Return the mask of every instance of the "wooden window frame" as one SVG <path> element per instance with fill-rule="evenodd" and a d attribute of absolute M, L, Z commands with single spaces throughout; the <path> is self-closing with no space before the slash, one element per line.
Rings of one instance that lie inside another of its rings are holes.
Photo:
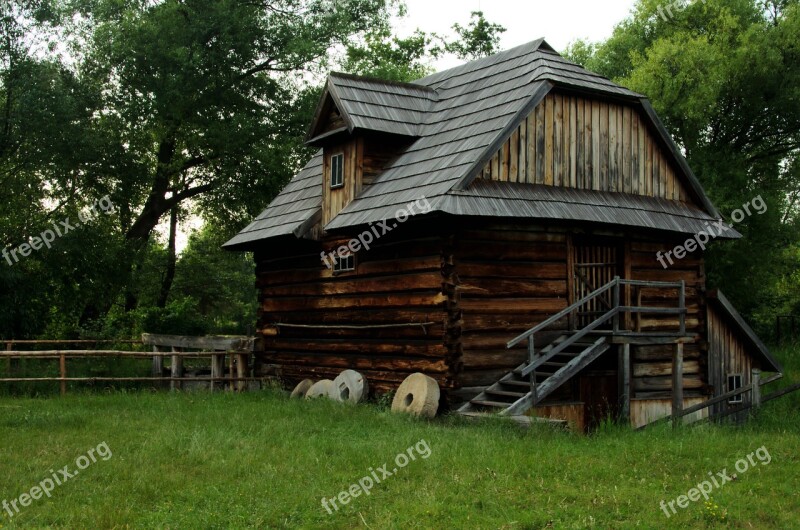
<path fill-rule="evenodd" d="M 344 187 L 344 153 L 342 152 L 331 154 L 330 161 L 330 166 L 329 170 L 330 174 L 329 180 L 330 184 L 330 189 L 338 189 Z M 335 162 L 338 158 L 340 161 L 338 166 L 339 172 L 339 183 L 335 179 L 336 175 L 334 171 Z"/>
<path fill-rule="evenodd" d="M 727 376 L 727 391 L 730 392 L 742 388 L 744 385 L 743 374 L 739 373 L 729 373 Z M 728 404 L 741 404 L 744 402 L 742 393 L 728 399 Z M 738 377 L 738 386 L 735 382 Z"/>
<path fill-rule="evenodd" d="M 355 272 L 357 266 L 356 253 L 349 252 L 343 257 L 336 256 L 336 260 L 333 266 L 333 274 L 336 275 L 351 273 Z"/>

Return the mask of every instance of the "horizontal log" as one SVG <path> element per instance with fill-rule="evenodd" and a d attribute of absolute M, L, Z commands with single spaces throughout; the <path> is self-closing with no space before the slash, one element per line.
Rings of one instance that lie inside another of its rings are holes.
<path fill-rule="evenodd" d="M 441 292 L 427 294 L 417 293 L 402 293 L 382 295 L 326 297 L 296 298 L 275 298 L 263 300 L 261 306 L 264 311 L 269 312 L 296 311 L 305 311 L 356 308 L 376 308 L 422 306 L 432 307 L 441 305 L 448 300 Z"/>
<path fill-rule="evenodd" d="M 272 271 L 257 271 L 257 286 L 260 288 L 272 285 L 279 286 L 308 282 L 327 281 L 347 281 L 352 276 L 335 276 L 333 271 L 324 266 L 320 260 L 312 269 L 288 269 Z M 397 274 L 415 272 L 435 272 L 441 269 L 441 258 L 438 254 L 433 256 L 395 259 L 383 261 L 361 261 L 358 265 L 358 277 L 388 274 Z"/>
<path fill-rule="evenodd" d="M 377 340 L 371 340 L 363 339 L 357 342 L 346 342 L 336 339 L 310 339 L 272 338 L 264 337 L 263 346 L 266 351 L 274 350 L 289 352 L 353 353 L 373 355 L 401 355 L 425 357 L 444 357 L 448 353 L 447 348 L 438 340 L 425 341 L 405 341 L 401 343 L 388 343 Z"/>
<path fill-rule="evenodd" d="M 438 321 L 446 322 L 446 312 L 441 308 L 422 308 L 416 310 L 412 308 L 377 308 L 367 311 L 357 308 L 347 310 L 334 310 L 322 312 L 286 312 L 264 313 L 259 323 L 260 326 L 278 322 L 283 322 L 296 324 L 345 325 L 360 325 L 422 323 Z"/>
<path fill-rule="evenodd" d="M 414 359 L 371 357 L 361 357 L 342 354 L 334 356 L 305 354 L 281 354 L 270 352 L 265 352 L 265 360 L 270 363 L 283 364 L 291 364 L 295 366 L 309 366 L 329 368 L 365 370 L 395 371 L 408 372 L 444 373 L 448 371 L 448 365 L 444 360 Z"/>
<path fill-rule="evenodd" d="M 633 371 L 633 377 L 639 377 L 667 376 L 672 375 L 672 362 L 661 362 L 659 363 L 642 363 L 634 364 Z M 700 365 L 698 361 L 684 361 L 683 366 L 683 374 L 700 374 Z"/>
<path fill-rule="evenodd" d="M 465 348 L 461 357 L 464 370 L 487 369 L 504 369 L 507 371 L 517 367 L 527 359 L 527 352 L 523 350 L 485 350 L 467 349 Z"/>
<path fill-rule="evenodd" d="M 635 391 L 651 392 L 656 391 L 664 391 L 671 390 L 672 386 L 672 376 L 665 377 L 643 377 L 639 378 L 635 377 L 632 379 L 633 385 Z M 687 376 L 683 378 L 683 389 L 693 389 L 697 390 L 702 389 L 705 385 L 700 376 Z"/>
<path fill-rule="evenodd" d="M 489 279 L 462 278 L 462 283 L 458 287 L 462 297 L 553 297 L 567 298 L 567 285 L 566 280 L 511 280 Z"/>
<path fill-rule="evenodd" d="M 189 351 L 181 352 L 164 351 L 158 352 L 140 352 L 109 350 L 39 350 L 35 351 L 0 351 L 0 357 L 10 358 L 51 359 L 56 359 L 63 355 L 68 358 L 118 357 L 142 358 L 163 357 L 167 357 L 176 356 L 186 358 L 206 358 L 215 355 L 225 355 L 226 351 L 211 351 L 193 352 Z"/>
<path fill-rule="evenodd" d="M 152 334 L 144 333 L 142 336 L 142 343 L 147 345 L 213 350 L 246 350 L 252 348 L 252 340 L 250 337 L 238 336 L 187 336 Z"/>
<path fill-rule="evenodd" d="M 662 361 L 671 360 L 674 354 L 675 349 L 675 345 L 651 345 L 647 346 L 633 346 L 632 351 L 632 355 L 634 362 Z M 683 356 L 685 360 L 696 359 L 700 359 L 701 353 L 698 344 L 685 344 Z"/>
<path fill-rule="evenodd" d="M 473 260 L 460 259 L 457 267 L 457 271 L 462 281 L 469 281 L 474 278 L 498 278 L 505 279 L 518 278 L 526 280 L 547 279 L 561 280 L 567 278 L 567 271 L 566 262 L 512 262 L 481 262 Z"/>
<path fill-rule="evenodd" d="M 506 260 L 519 261 L 523 260 L 538 261 L 566 261 L 567 257 L 566 244 L 530 243 L 516 243 L 512 245 L 501 241 L 465 242 L 460 241 L 456 247 L 456 255 L 462 259 L 489 259 L 502 261 Z"/>
<path fill-rule="evenodd" d="M 442 276 L 438 270 L 434 272 L 375 278 L 359 278 L 347 277 L 348 279 L 340 281 L 307 282 L 288 286 L 272 286 L 264 288 L 261 293 L 263 297 L 302 296 L 322 296 L 351 294 L 405 291 L 436 290 L 442 287 Z"/>
<path fill-rule="evenodd" d="M 459 306 L 464 311 L 492 313 L 501 312 L 511 312 L 515 311 L 519 313 L 529 312 L 532 313 L 556 313 L 566 308 L 567 304 L 566 299 L 550 298 L 498 298 L 494 299 L 461 299 Z"/>
<path fill-rule="evenodd" d="M 660 270 L 632 269 L 631 278 L 635 280 L 648 281 L 659 281 L 674 282 L 685 281 L 687 286 L 692 287 L 698 287 L 701 283 L 701 279 L 699 275 L 699 271 L 694 270 L 690 271 L 670 270 Z"/>
<path fill-rule="evenodd" d="M 560 233 L 537 231 L 503 230 L 483 230 L 475 229 L 473 230 L 464 230 L 459 235 L 459 239 L 465 242 L 477 240 L 482 242 L 487 241 L 531 242 L 545 242 L 564 243 L 566 240 L 566 233 Z"/>
<path fill-rule="evenodd" d="M 341 328 L 304 328 L 266 327 L 261 330 L 263 335 L 273 337 L 279 337 L 285 339 L 337 339 L 347 341 L 357 341 L 361 339 L 367 339 L 389 341 L 424 340 L 434 338 L 441 338 L 445 331 L 444 323 L 440 322 L 434 325 L 381 329 L 371 329 L 365 330 Z M 270 333 L 263 333 L 268 329 Z"/>

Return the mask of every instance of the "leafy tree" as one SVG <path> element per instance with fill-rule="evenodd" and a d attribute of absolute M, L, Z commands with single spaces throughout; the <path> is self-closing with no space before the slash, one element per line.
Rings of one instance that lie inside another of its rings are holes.
<path fill-rule="evenodd" d="M 468 60 L 473 60 L 488 56 L 496 52 L 500 41 L 500 35 L 507 30 L 503 26 L 487 21 L 482 11 L 472 11 L 470 23 L 465 27 L 457 23 L 452 26 L 459 38 L 453 41 L 444 43 L 444 50 L 455 55 L 461 59 Z"/>

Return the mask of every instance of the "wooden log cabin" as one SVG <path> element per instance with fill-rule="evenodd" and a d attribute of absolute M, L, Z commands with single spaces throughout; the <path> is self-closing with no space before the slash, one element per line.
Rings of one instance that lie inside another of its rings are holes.
<path fill-rule="evenodd" d="M 675 250 L 721 218 L 645 97 L 563 59 L 543 39 L 407 84 L 331 73 L 309 132 L 308 144 L 320 149 L 254 222 L 226 244 L 226 249 L 254 251 L 260 300 L 258 372 L 278 376 L 289 386 L 305 378 L 332 378 L 348 367 L 364 373 L 375 392 L 392 391 L 412 372 L 422 372 L 438 380 L 445 404 L 467 413 L 486 411 L 525 413 L 570 421 L 579 429 L 589 429 L 608 415 L 621 415 L 638 426 L 749 384 L 753 370 L 781 373 L 781 367 L 720 293 L 707 293 L 703 249 L 691 244 L 685 256 Z M 732 228 L 717 238 L 741 237 Z"/>

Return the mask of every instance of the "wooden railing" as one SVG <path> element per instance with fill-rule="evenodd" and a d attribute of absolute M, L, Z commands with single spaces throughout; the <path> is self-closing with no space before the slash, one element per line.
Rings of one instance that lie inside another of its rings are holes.
<path fill-rule="evenodd" d="M 120 382 L 148 382 L 164 384 L 168 381 L 172 390 L 180 389 L 183 382 L 209 382 L 212 390 L 218 389 L 227 383 L 230 389 L 244 390 L 248 381 L 261 381 L 262 378 L 250 377 L 249 361 L 253 348 L 253 339 L 246 337 L 194 337 L 144 334 L 141 340 L 5 340 L 6 350 L 0 352 L 0 357 L 8 360 L 9 376 L 0 378 L 0 383 L 22 383 L 59 382 L 61 395 L 67 394 L 67 383 Z M 150 358 L 152 363 L 151 376 L 145 377 L 68 377 L 66 360 L 80 358 Z M 14 377 L 13 363 L 23 359 L 58 360 L 59 377 Z M 32 350 L 14 350 L 15 344 L 33 347 L 56 345 L 85 345 L 89 344 L 140 345 L 144 347 L 150 347 L 153 351 L 52 349 Z M 188 358 L 210 358 L 211 376 L 185 376 L 183 361 Z M 164 376 L 164 358 L 170 358 L 169 376 Z M 229 361 L 226 375 L 226 357 Z"/>
<path fill-rule="evenodd" d="M 617 276 L 610 282 L 506 343 L 508 349 L 527 339 L 528 364 L 522 371 L 522 377 L 530 376 L 531 392 L 535 397 L 535 370 L 579 340 L 611 320 L 612 324 L 611 334 L 615 335 L 623 333 L 628 334 L 648 335 L 640 331 L 640 326 L 634 331 L 620 330 L 620 314 L 679 314 L 679 330 L 673 334 L 676 338 L 686 335 L 685 281 L 669 282 L 626 280 Z M 535 336 L 566 317 L 573 323 L 572 314 L 602 295 L 613 289 L 611 307 L 608 311 L 552 348 L 544 355 L 537 355 Z M 629 286 L 641 288 L 678 289 L 678 307 L 672 308 L 641 306 L 641 298 L 638 299 L 638 305 L 632 306 L 621 305 L 621 286 Z M 676 358 L 681 360 L 676 367 L 682 374 L 682 342 L 679 346 L 680 351 Z M 682 380 L 681 378 L 679 393 L 682 400 Z M 659 332 L 662 337 L 666 334 Z"/>

